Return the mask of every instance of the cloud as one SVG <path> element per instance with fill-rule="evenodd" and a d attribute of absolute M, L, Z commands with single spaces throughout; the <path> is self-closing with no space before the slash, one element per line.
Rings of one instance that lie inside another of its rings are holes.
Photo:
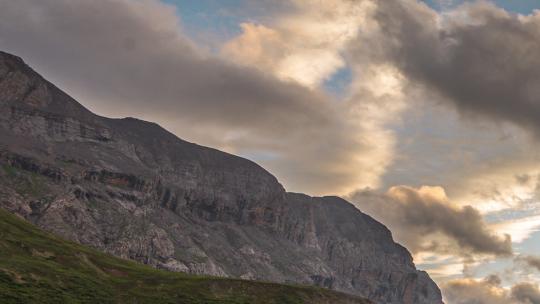
<path fill-rule="evenodd" d="M 508 304 L 512 303 L 508 292 L 500 286 L 500 279 L 495 276 L 491 276 L 483 280 L 465 279 L 454 280 L 442 285 L 442 287 L 446 303 L 451 304 Z"/>
<path fill-rule="evenodd" d="M 274 20 L 270 24 L 266 25 L 249 22 L 241 24 L 242 34 L 226 43 L 223 48 L 223 55 L 227 58 L 238 63 L 248 65 L 273 74 L 282 79 L 290 79 L 312 88 L 318 87 L 321 83 L 347 64 L 341 54 L 348 42 L 355 38 L 359 27 L 363 25 L 373 6 L 370 1 L 361 1 L 339 0 L 329 1 L 307 0 L 286 0 L 291 5 L 290 12 L 274 16 Z"/>
<path fill-rule="evenodd" d="M 455 0 L 435 0 L 435 1 L 440 8 L 443 9 L 448 9 L 455 5 Z"/>
<path fill-rule="evenodd" d="M 460 114 L 446 104 L 436 104 L 432 99 L 407 100 L 408 108 L 403 118 L 403 126 L 399 127 L 396 136 L 399 140 L 395 151 L 396 159 L 383 177 L 383 188 L 401 184 L 418 186 L 425 184 L 443 185 L 449 197 L 456 203 L 473 206 L 483 214 L 497 212 L 501 210 L 523 208 L 536 194 L 536 177 L 539 173 L 538 154 L 539 143 L 522 129 L 511 124 L 497 125 L 485 120 L 462 119 Z M 529 176 L 528 181 L 522 178 Z"/>
<path fill-rule="evenodd" d="M 510 235 L 514 243 L 521 243 L 530 238 L 536 232 L 540 231 L 540 215 L 525 215 L 527 216 L 513 218 L 509 220 L 502 221 L 489 225 L 493 230 Z M 515 212 L 515 210 L 510 210 L 513 211 Z M 529 211 L 529 213 L 533 211 Z"/>
<path fill-rule="evenodd" d="M 387 193 L 382 195 L 367 191 L 359 192 L 351 197 L 359 209 L 373 216 L 382 222 L 388 225 L 395 235 L 397 240 L 403 243 L 414 253 L 421 252 L 429 252 L 450 253 L 460 256 L 466 256 L 475 254 L 500 256 L 504 257 L 512 254 L 511 240 L 510 236 L 500 237 L 491 231 L 479 212 L 471 206 L 459 207 L 453 204 L 446 196 L 443 188 L 424 186 L 418 189 L 405 186 L 397 186 L 389 189 Z"/>
<path fill-rule="evenodd" d="M 359 29 L 366 25 L 367 19 L 374 6 L 371 1 L 356 1 L 342 0 L 322 2 L 315 0 L 302 1 L 290 0 L 295 9 L 290 13 L 276 17 L 274 21 L 268 24 L 245 23 L 241 25 L 243 30 L 242 34 L 224 45 L 222 55 L 230 60 L 239 64 L 255 68 L 283 80 L 296 82 L 312 89 L 317 88 L 347 64 L 342 53 L 349 42 L 357 36 Z M 344 99 L 339 101 L 342 110 L 341 119 L 348 124 L 347 134 L 351 141 L 361 144 L 362 149 L 353 149 L 346 159 L 323 173 L 339 170 L 348 173 L 349 180 L 342 184 L 340 194 L 347 194 L 358 189 L 380 187 L 383 174 L 394 159 L 394 150 L 397 140 L 391 128 L 391 124 L 398 124 L 400 115 L 405 107 L 403 97 L 401 76 L 392 67 L 378 64 L 371 66 L 350 66 L 353 76 L 353 80 Z M 277 171 L 284 172 L 294 168 L 291 164 L 276 164 Z M 312 183 L 309 179 L 311 175 L 302 176 L 307 183 Z M 321 176 L 327 182 L 337 182 L 325 176 Z M 313 163 L 319 163 L 318 159 L 313 159 Z M 293 176 L 294 172 L 289 172 L 287 176 Z"/>
<path fill-rule="evenodd" d="M 501 279 L 495 275 L 491 275 L 482 280 L 468 279 L 460 279 L 451 281 L 442 285 L 443 292 L 445 296 L 445 301 L 449 304 L 536 304 L 540 304 L 540 290 L 537 285 L 526 283 L 519 283 L 514 285 L 509 291 L 501 286 Z"/>
<path fill-rule="evenodd" d="M 463 113 L 491 118 L 496 121 L 509 121 L 537 133 L 540 126 L 540 59 L 537 55 L 540 45 L 540 11 L 528 16 L 511 14 L 485 1 L 462 5 L 449 12 L 440 15 L 419 1 L 377 1 L 378 8 L 374 16 L 380 30 L 379 35 L 371 41 L 373 58 L 397 67 L 407 78 L 411 86 L 418 86 L 439 95 L 439 99 L 455 106 Z M 363 51 L 358 51 L 366 41 L 359 40 L 352 44 L 352 56 Z"/>
<path fill-rule="evenodd" d="M 140 112 L 150 110 L 168 118 L 178 117 L 193 121 L 212 121 L 218 124 L 229 124 L 232 128 L 253 126 L 262 130 L 278 129 L 282 133 L 301 125 L 311 129 L 314 125 L 326 125 L 332 119 L 333 111 L 324 95 L 309 91 L 297 85 L 278 81 L 250 69 L 230 65 L 198 50 L 179 30 L 179 22 L 173 7 L 149 0 L 134 1 L 118 0 L 78 1 L 72 0 L 48 1 L 2 1 L 1 47 L 21 55 L 69 85 L 70 90 L 82 91 L 81 95 L 90 97 L 95 106 L 121 113 L 126 106 L 140 107 Z"/>
<path fill-rule="evenodd" d="M 459 201 L 470 203 L 479 209 L 484 213 L 490 213 L 499 212 L 512 209 L 527 209 L 526 205 L 534 205 L 534 201 L 537 194 L 537 184 L 536 177 L 539 173 L 538 162 L 535 155 L 535 152 L 529 153 L 520 150 L 536 149 L 534 145 L 528 145 L 521 142 L 514 142 L 521 145 L 519 150 L 512 150 L 503 153 L 495 154 L 492 160 L 487 159 L 483 161 L 481 160 L 475 164 L 471 164 L 469 168 L 463 168 L 461 172 L 463 176 L 459 176 L 452 181 L 448 180 L 446 184 L 452 190 L 452 197 Z"/>
<path fill-rule="evenodd" d="M 535 285 L 528 283 L 521 283 L 512 287 L 512 296 L 521 303 L 532 304 L 540 304 L 540 289 Z"/>
<path fill-rule="evenodd" d="M 377 62 L 370 64 L 369 52 L 363 53 L 362 62 L 349 62 L 344 53 L 349 43 L 360 35 L 368 35 L 372 31 L 371 16 L 375 7 L 374 2 L 366 0 L 359 1 L 341 0 L 332 1 L 304 0 L 291 0 L 290 2 L 296 9 L 289 13 L 278 16 L 270 24 L 242 23 L 242 34 L 225 44 L 222 54 L 234 62 L 256 68 L 284 80 L 294 81 L 310 88 L 317 88 L 341 69 L 347 67 L 353 75 L 352 83 L 340 103 L 343 107 L 342 119 L 349 122 L 348 132 L 352 139 L 362 143 L 364 149 L 358 149 L 349 159 L 338 166 L 342 170 L 356 171 L 343 194 L 362 188 L 380 188 L 382 176 L 394 160 L 397 139 L 392 128 L 400 123 L 400 117 L 406 107 L 402 76 L 394 67 Z M 364 46 L 369 49 L 369 45 Z"/>
<path fill-rule="evenodd" d="M 337 101 L 315 88 L 311 88 L 290 79 L 280 79 L 274 75 L 249 66 L 235 64 L 201 50 L 184 35 L 174 7 L 155 0 L 108 0 L 86 1 L 68 0 L 18 1 L 0 0 L 0 49 L 22 56 L 28 63 L 93 110 L 109 116 L 134 116 L 157 122 L 185 139 L 227 150 L 257 160 L 277 175 L 286 185 L 289 190 L 304 191 L 313 194 L 344 193 L 360 187 L 377 186 L 377 180 L 389 159 L 367 163 L 367 156 L 374 148 L 368 129 L 358 126 L 355 115 L 350 115 L 350 105 Z M 336 50 L 325 51 L 323 46 L 320 52 L 330 54 Z M 255 28 L 256 33 L 265 32 L 264 28 Z M 309 39 L 318 37 L 307 33 Z"/>
<path fill-rule="evenodd" d="M 540 257 L 536 256 L 524 255 L 526 256 L 520 256 L 516 259 L 518 262 L 522 262 L 529 266 L 534 268 L 538 271 L 540 271 Z"/>
<path fill-rule="evenodd" d="M 435 252 L 419 252 L 414 255 L 414 261 L 418 268 L 422 269 L 428 272 L 430 276 L 438 283 L 453 279 L 462 277 L 467 269 L 468 264 L 463 263 L 463 258 L 454 256 L 449 254 L 443 254 Z"/>
<path fill-rule="evenodd" d="M 450 281 L 442 285 L 443 292 L 445 297 L 445 301 L 449 304 L 536 304 L 540 304 L 540 290 L 537 285 L 526 283 L 519 283 L 513 286 L 508 290 L 501 286 L 501 279 L 495 275 L 491 275 L 482 280 L 469 279 L 469 278 Z"/>

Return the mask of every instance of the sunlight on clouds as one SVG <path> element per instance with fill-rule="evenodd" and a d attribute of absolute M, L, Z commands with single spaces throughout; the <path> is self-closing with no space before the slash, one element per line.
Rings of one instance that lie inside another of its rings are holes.
<path fill-rule="evenodd" d="M 534 233 L 540 231 L 540 215 L 530 216 L 531 217 L 518 218 L 510 220 L 497 223 L 491 225 L 491 228 L 499 233 L 503 234 L 507 234 L 511 235 L 513 243 L 520 243 L 526 240 Z"/>
<path fill-rule="evenodd" d="M 429 201 L 436 201 L 443 202 L 448 205 L 449 204 L 449 200 L 444 189 L 439 186 L 421 186 L 417 191 L 418 195 Z M 406 194 L 402 192 L 397 188 L 392 188 L 388 191 L 390 195 L 395 198 L 399 201 L 404 201 L 408 198 Z"/>
<path fill-rule="evenodd" d="M 413 257 L 416 264 L 430 264 L 432 265 L 457 261 L 457 259 L 455 255 L 449 254 L 440 254 L 438 253 L 436 254 L 432 252 L 426 251 L 422 251 L 414 254 Z"/>
<path fill-rule="evenodd" d="M 424 269 L 429 272 L 430 275 L 433 279 L 442 281 L 446 280 L 450 278 L 462 276 L 463 272 L 463 263 L 459 261 L 452 263 L 444 262 L 446 263 L 441 263 L 434 267 Z M 423 266 L 418 266 L 421 267 Z"/>
<path fill-rule="evenodd" d="M 369 74 L 369 84 L 365 84 L 363 81 L 360 85 L 365 86 L 370 85 L 373 95 L 377 98 L 381 98 L 386 96 L 390 96 L 396 98 L 403 98 L 403 78 L 397 70 L 390 66 L 376 66 L 378 67 L 372 68 L 373 72 Z M 402 106 L 398 104 L 398 109 L 395 108 L 390 110 L 398 110 L 402 108 Z M 356 72 L 360 74 L 365 73 L 364 69 Z M 384 111 L 384 108 L 379 110 Z"/>
<path fill-rule="evenodd" d="M 428 271 L 431 277 L 440 282 L 442 282 L 454 278 L 459 277 L 463 275 L 464 265 L 462 259 L 454 255 L 448 254 L 443 254 L 424 251 L 414 254 L 414 261 L 418 268 Z"/>
<path fill-rule="evenodd" d="M 239 64 L 248 65 L 257 68 L 262 71 L 273 74 L 283 80 L 289 80 L 294 81 L 311 88 L 315 88 L 323 81 L 332 75 L 336 71 L 345 66 L 344 60 L 336 50 L 323 47 L 305 48 L 301 46 L 295 47 L 291 40 L 302 39 L 298 37 L 287 37 L 292 34 L 268 27 L 264 25 L 248 23 L 243 23 L 241 27 L 243 31 L 242 35 L 225 44 L 222 52 L 224 57 Z"/>
<path fill-rule="evenodd" d="M 493 282 L 485 279 L 482 280 L 478 279 L 466 278 L 464 279 L 459 279 L 451 281 L 443 285 L 446 303 L 455 304 L 466 304 L 473 303 L 484 304 L 491 303 L 489 304 L 516 303 L 509 300 L 508 290 L 501 287 L 499 282 L 495 280 Z"/>
<path fill-rule="evenodd" d="M 297 9 L 294 13 L 276 18 L 273 24 L 264 24 L 242 23 L 242 34 L 225 44 L 222 53 L 227 59 L 240 64 L 254 67 L 266 73 L 272 74 L 283 80 L 293 81 L 315 90 L 319 90 L 322 83 L 347 64 L 343 54 L 349 42 L 356 38 L 361 30 L 364 36 L 377 29 L 371 17 L 375 7 L 373 1 L 342 1 L 292 0 Z M 334 188 L 334 193 L 345 194 L 364 188 L 378 188 L 381 184 L 381 177 L 393 160 L 395 144 L 397 140 L 391 126 L 399 123 L 400 117 L 406 105 L 404 98 L 404 79 L 393 66 L 381 64 L 361 64 L 350 67 L 353 74 L 353 80 L 344 100 L 334 107 L 342 109 L 342 119 L 347 122 L 350 129 L 344 131 L 350 134 L 351 147 L 350 158 L 345 162 L 333 164 L 324 170 L 349 176 L 349 180 L 338 189 Z M 369 61 L 369 45 L 365 45 L 365 62 Z"/>
<path fill-rule="evenodd" d="M 359 191 L 350 198 L 360 209 L 388 226 L 397 241 L 403 244 L 414 254 L 425 252 L 432 254 L 451 255 L 469 260 L 474 257 L 508 257 L 512 255 L 510 235 L 499 235 L 489 228 L 483 217 L 477 210 L 470 206 L 461 207 L 454 204 L 444 195 L 445 191 L 440 187 L 425 186 L 418 188 L 406 186 L 394 186 L 388 190 L 386 194 L 382 194 L 371 191 Z"/>
<path fill-rule="evenodd" d="M 356 122 L 358 138 L 371 150 L 363 153 L 358 153 L 355 159 L 362 170 L 361 174 L 364 181 L 357 184 L 350 190 L 351 192 L 362 187 L 377 188 L 381 185 L 381 177 L 386 172 L 386 168 L 392 163 L 394 156 L 394 151 L 397 140 L 394 133 L 390 128 L 390 124 L 398 123 L 400 115 L 406 106 L 403 96 L 403 81 L 401 75 L 390 66 L 375 65 L 367 67 L 354 69 L 355 78 L 351 90 L 351 95 L 348 102 L 352 120 Z"/>
<path fill-rule="evenodd" d="M 290 0 L 298 8 L 295 13 L 277 17 L 276 21 L 270 25 L 247 23 L 242 24 L 242 34 L 225 44 L 222 50 L 224 57 L 235 62 L 256 67 L 263 71 L 272 73 L 282 79 L 296 81 L 311 88 L 316 87 L 346 65 L 341 53 L 348 42 L 355 38 L 359 27 L 365 23 L 368 15 L 374 8 L 371 2 L 367 1 L 356 2 L 343 0 L 337 1 Z"/>
<path fill-rule="evenodd" d="M 471 204 L 485 214 L 496 212 L 509 209 L 518 209 L 523 208 L 526 202 L 536 199 L 538 183 L 538 176 L 540 176 L 540 169 L 537 163 L 535 156 L 521 153 L 521 160 L 507 159 L 493 163 L 485 162 L 484 168 L 480 167 L 476 171 L 465 175 L 458 183 L 451 185 L 453 192 L 452 198 L 461 205 Z"/>
<path fill-rule="evenodd" d="M 396 146 L 399 140 L 404 140 L 395 131 L 405 111 L 421 111 L 414 106 L 416 84 L 406 72 L 376 53 L 393 45 L 391 40 L 388 45 L 382 43 L 384 33 L 373 14 L 378 2 L 366 1 L 331 1 L 291 0 L 298 9 L 293 13 L 280 16 L 271 24 L 243 23 L 242 34 L 223 45 L 222 55 L 233 62 L 253 67 L 287 81 L 296 82 L 313 90 L 321 90 L 321 84 L 340 69 L 347 67 L 352 72 L 353 78 L 345 98 L 338 104 L 343 107 L 342 117 L 348 124 L 351 142 L 361 143 L 351 148 L 349 161 L 342 163 L 332 163 L 327 172 L 345 172 L 349 179 L 340 189 L 341 194 L 364 188 L 379 189 L 383 186 L 390 189 L 374 202 L 361 204 L 366 195 L 358 199 L 358 207 L 388 224 L 396 238 L 414 252 L 414 261 L 440 282 L 469 275 L 468 271 L 480 265 L 487 265 L 513 256 L 510 238 L 513 244 L 519 244 L 540 229 L 540 216 L 513 214 L 509 211 L 523 211 L 536 199 L 537 177 L 540 172 L 534 147 L 522 129 L 507 132 L 516 139 L 506 140 L 494 135 L 482 137 L 483 132 L 490 133 L 489 128 L 477 130 L 473 123 L 459 131 L 475 133 L 471 137 L 457 136 L 456 141 L 471 140 L 462 144 L 466 150 L 457 148 L 456 163 L 449 162 L 444 165 L 450 173 L 434 170 L 433 175 L 447 174 L 436 183 L 445 187 L 419 186 L 430 183 L 425 181 L 415 184 L 418 188 L 408 188 L 409 194 L 403 192 L 406 187 L 391 187 L 397 184 L 382 184 L 381 177 L 399 167 L 397 160 Z M 414 1 L 402 1 L 409 4 L 411 11 L 418 9 L 426 16 L 433 17 L 431 26 L 443 28 L 451 26 L 451 21 L 466 24 L 473 22 L 461 7 L 455 11 L 450 1 L 439 1 L 444 12 L 433 12 L 426 7 L 418 8 Z M 453 287 L 479 286 L 487 295 L 502 299 L 510 291 L 488 282 L 466 279 Z M 509 214 L 486 223 L 486 218 L 507 210 Z M 428 211 L 424 213 L 407 210 L 421 205 Z M 354 54 L 347 47 L 356 39 Z M 433 142 L 445 140 L 428 133 Z M 404 222 L 405 214 L 412 218 L 409 222 Z M 483 147 L 468 149 L 467 144 Z M 382 201 L 387 204 L 385 208 L 377 205 Z M 424 233 L 419 241 L 418 232 Z M 412 196 L 420 202 L 412 202 Z M 394 207 L 394 217 L 390 216 Z M 521 161 L 515 160 L 517 154 Z"/>
<path fill-rule="evenodd" d="M 242 34 L 225 44 L 222 51 L 223 56 L 236 63 L 253 67 L 287 81 L 297 82 L 313 90 L 318 90 L 323 82 L 344 66 L 351 70 L 353 78 L 345 98 L 340 104 L 343 108 L 342 117 L 348 124 L 352 142 L 362 143 L 352 148 L 349 161 L 342 163 L 334 163 L 324 171 L 344 173 L 350 178 L 339 190 L 341 194 L 364 188 L 378 189 L 382 186 L 381 177 L 392 172 L 387 171 L 396 159 L 396 148 L 399 138 L 395 130 L 406 110 L 418 111 L 411 101 L 417 97 L 409 85 L 414 84 L 395 66 L 388 62 L 377 60 L 377 48 L 383 32 L 373 17 L 374 1 L 311 1 L 291 0 L 298 8 L 297 12 L 279 17 L 271 24 L 258 24 L 247 22 L 242 25 Z M 396 229 L 392 228 L 400 240 L 415 252 L 414 260 L 436 278 L 443 281 L 465 275 L 466 268 L 497 261 L 483 246 L 482 237 L 492 238 L 491 250 L 511 256 L 510 241 L 505 235 L 510 235 L 513 243 L 521 243 L 540 228 L 540 219 L 535 217 L 505 218 L 486 224 L 482 217 L 502 211 L 523 209 L 525 203 L 535 199 L 537 183 L 536 178 L 540 173 L 540 168 L 536 165 L 534 152 L 526 152 L 529 140 L 522 131 L 511 129 L 509 133 L 516 136 L 515 140 L 504 141 L 495 136 L 487 137 L 480 143 L 484 149 L 462 151 L 457 157 L 461 159 L 452 170 L 442 187 L 422 186 L 414 190 L 427 207 L 439 212 L 446 210 L 454 213 L 459 225 L 460 215 L 469 215 L 482 230 L 477 239 L 471 241 L 480 251 L 460 250 L 466 239 L 459 227 L 445 227 L 443 231 L 427 233 L 419 240 L 412 242 Z M 449 17 L 464 18 L 459 11 L 453 12 L 446 10 L 434 19 L 438 26 L 445 27 Z M 408 200 L 398 188 L 390 189 L 386 194 L 397 202 Z M 491 154 L 484 151 L 514 143 L 525 143 L 514 150 L 500 149 Z M 347 44 L 358 38 L 353 59 L 346 57 Z M 520 163 L 507 156 L 520 152 L 525 160 Z M 396 217 L 388 223 L 391 227 L 402 219 Z M 478 144 L 472 135 L 470 144 Z M 489 288 L 489 292 L 497 296 L 497 291 Z M 383 209 L 378 216 L 384 219 Z M 360 209 L 369 208 L 359 204 Z M 455 140 L 464 140 L 459 135 Z M 475 210 L 465 208 L 471 205 Z M 442 174 L 438 170 L 432 174 Z M 448 162 L 447 167 L 455 166 Z M 473 130 L 475 134 L 483 131 Z M 469 229 L 464 227 L 465 235 Z"/>

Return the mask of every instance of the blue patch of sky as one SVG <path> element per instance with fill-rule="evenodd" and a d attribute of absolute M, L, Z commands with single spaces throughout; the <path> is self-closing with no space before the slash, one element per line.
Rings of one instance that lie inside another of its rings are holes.
<path fill-rule="evenodd" d="M 192 40 L 214 51 L 216 51 L 220 44 L 236 36 L 241 33 L 240 24 L 246 21 L 247 16 L 240 13 L 239 7 L 242 7 L 243 0 L 163 0 L 164 3 L 175 5 L 182 24 L 183 30 Z"/>
<path fill-rule="evenodd" d="M 524 254 L 538 254 L 540 251 L 540 231 L 536 231 L 527 239 L 521 243 L 514 247 L 517 252 Z"/>
<path fill-rule="evenodd" d="M 533 215 L 540 215 L 540 208 L 538 205 L 538 199 L 536 195 L 532 197 L 527 199 L 523 199 L 520 203 L 519 209 L 511 208 L 498 211 L 490 213 L 485 215 L 485 220 L 489 223 L 495 223 L 504 221 L 512 219 L 524 219 Z"/>
<path fill-rule="evenodd" d="M 240 16 L 233 15 L 229 8 L 238 6 L 241 4 L 242 0 L 202 0 L 198 1 L 186 0 L 162 0 L 166 3 L 175 5 L 178 9 L 179 15 L 184 25 L 190 28 L 219 30 L 224 28 L 240 30 L 238 24 L 242 21 L 238 19 Z"/>
<path fill-rule="evenodd" d="M 540 1 L 536 0 L 497 0 L 499 1 L 495 1 L 499 7 L 505 8 L 509 11 L 522 14 L 529 14 L 535 10 L 540 9 Z"/>
<path fill-rule="evenodd" d="M 536 0 L 495 0 L 494 3 L 498 6 L 507 10 L 511 12 L 523 14 L 529 14 L 536 9 L 540 9 L 540 1 Z M 466 2 L 473 2 L 475 1 L 459 0 L 421 0 L 431 7 L 439 11 L 451 8 L 459 5 Z"/>
<path fill-rule="evenodd" d="M 501 275 L 506 273 L 510 269 L 514 269 L 514 259 L 510 258 L 499 258 L 493 261 L 489 262 L 482 263 L 478 265 L 471 264 L 467 270 L 467 276 L 471 276 L 477 279 L 483 279 L 489 276 L 494 274 L 498 274 L 502 281 L 502 287 L 509 287 L 522 280 L 518 277 L 513 278 L 510 276 Z"/>
<path fill-rule="evenodd" d="M 330 94 L 338 98 L 344 97 L 347 92 L 351 82 L 352 82 L 352 70 L 348 67 L 344 67 L 335 73 L 323 83 L 323 89 Z"/>
<path fill-rule="evenodd" d="M 522 282 L 524 279 L 523 275 L 525 275 L 530 272 L 525 264 L 521 262 L 522 269 L 518 271 L 520 262 L 512 258 L 501 258 L 489 263 L 483 263 L 477 266 L 473 266 L 468 270 L 477 278 L 483 278 L 492 274 L 502 274 L 507 273 L 507 271 L 511 269 L 516 276 L 514 277 L 504 278 L 507 276 L 500 276 L 503 280 L 503 286 L 510 286 L 518 282 Z M 521 243 L 513 245 L 514 252 L 519 255 L 536 255 L 540 250 L 540 232 L 535 232 L 527 239 Z M 531 269 L 535 275 L 532 279 L 536 281 L 538 279 L 538 275 L 534 269 Z M 527 277 L 528 281 L 532 277 Z M 523 273 L 519 272 L 523 271 Z"/>
<path fill-rule="evenodd" d="M 178 14 L 182 21 L 184 31 L 195 41 L 211 45 L 213 41 L 216 45 L 221 42 L 226 41 L 237 35 L 241 32 L 240 23 L 248 21 L 256 21 L 260 19 L 268 18 L 273 12 L 273 8 L 268 5 L 268 1 L 262 1 L 258 3 L 254 3 L 248 0 L 161 0 L 166 3 L 174 5 L 178 7 Z M 524 14 L 529 14 L 535 9 L 540 9 L 540 1 L 536 0 L 496 0 L 495 3 L 499 6 L 513 12 Z M 473 2 L 466 0 L 422 0 L 431 7 L 437 10 L 442 10 L 450 8 L 466 2 Z M 336 81 L 341 79 L 338 73 Z M 275 8 L 276 11 L 282 8 Z"/>

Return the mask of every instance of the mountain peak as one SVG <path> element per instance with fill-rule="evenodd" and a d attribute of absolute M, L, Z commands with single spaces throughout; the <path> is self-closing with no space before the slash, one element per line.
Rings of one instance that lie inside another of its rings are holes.
<path fill-rule="evenodd" d="M 93 114 L 74 99 L 66 94 L 54 85 L 46 80 L 29 66 L 25 62 L 22 58 L 5 52 L 0 52 L 0 103 L 8 105 L 15 106 L 29 110 L 34 110 L 38 109 L 46 112 L 52 114 L 75 117 L 86 120 L 94 118 Z"/>
<path fill-rule="evenodd" d="M 111 119 L 95 115 L 30 69 L 20 58 L 2 53 L 0 58 L 0 176 L 4 182 L 0 185 L 0 206 L 20 215 L 39 226 L 58 235 L 115 255 L 173 271 L 280 282 L 291 282 L 316 285 L 365 297 L 377 303 L 431 304 L 442 303 L 440 291 L 426 273 L 417 271 L 407 250 L 394 242 L 388 229 L 341 198 L 333 197 L 320 198 L 286 192 L 276 178 L 254 162 L 213 149 L 183 141 L 156 124 L 132 118 Z"/>

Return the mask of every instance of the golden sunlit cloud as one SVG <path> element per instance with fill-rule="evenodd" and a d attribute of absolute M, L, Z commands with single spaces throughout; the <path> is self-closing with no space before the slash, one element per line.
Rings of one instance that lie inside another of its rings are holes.
<path fill-rule="evenodd" d="M 503 234 L 509 234 L 512 238 L 513 243 L 521 243 L 526 240 L 530 237 L 536 232 L 540 231 L 540 215 L 535 215 L 531 216 L 521 217 L 505 221 L 500 222 L 490 225 L 491 229 L 497 232 Z"/>
<path fill-rule="evenodd" d="M 369 13 L 374 9 L 373 3 L 366 1 L 357 1 L 339 0 L 335 1 L 299 0 L 290 0 L 297 9 L 294 13 L 276 17 L 276 21 L 269 25 L 246 23 L 241 24 L 242 34 L 225 44 L 222 51 L 224 57 L 237 63 L 251 66 L 275 75 L 284 80 L 293 80 L 311 88 L 316 88 L 324 81 L 346 65 L 342 53 L 349 42 L 356 37 L 359 27 L 365 24 Z"/>
<path fill-rule="evenodd" d="M 375 26 L 371 16 L 376 5 L 370 1 L 345 1 L 314 1 L 292 1 L 299 8 L 293 15 L 280 16 L 272 25 L 266 25 L 247 23 L 242 24 L 242 34 L 226 43 L 223 48 L 223 56 L 239 64 L 251 66 L 284 80 L 294 81 L 314 90 L 346 64 L 343 54 L 348 44 L 362 32 L 367 35 Z M 351 128 L 344 131 L 350 134 L 351 148 L 350 157 L 346 162 L 338 163 L 326 168 L 327 172 L 331 172 L 350 177 L 338 188 L 322 189 L 319 194 L 330 193 L 347 194 L 358 189 L 380 187 L 382 176 L 393 160 L 396 137 L 389 125 L 399 123 L 399 118 L 406 106 L 404 98 L 404 80 L 398 71 L 391 66 L 378 64 L 352 66 L 353 80 L 346 98 L 335 106 L 343 108 L 342 118 Z"/>

